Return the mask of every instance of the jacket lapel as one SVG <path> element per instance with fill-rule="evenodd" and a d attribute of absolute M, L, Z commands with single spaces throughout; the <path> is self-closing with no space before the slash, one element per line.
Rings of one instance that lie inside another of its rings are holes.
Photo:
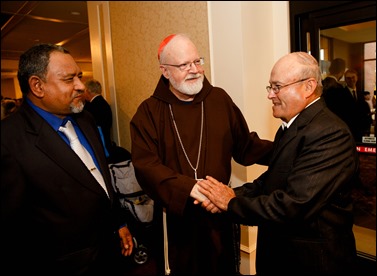
<path fill-rule="evenodd" d="M 299 131 L 307 125 L 319 111 L 326 107 L 322 98 L 302 111 L 288 129 L 284 131 L 284 136 L 283 131 L 280 127 L 275 136 L 274 144 L 274 148 L 270 164 L 272 164 L 280 153 L 290 141 L 296 137 Z"/>
<path fill-rule="evenodd" d="M 54 162 L 74 178 L 82 185 L 96 193 L 101 194 L 107 197 L 105 192 L 86 167 L 80 159 L 70 147 L 64 141 L 55 130 L 53 130 L 49 124 L 32 109 L 29 105 L 25 105 L 23 112 L 27 124 L 26 131 L 31 135 L 35 135 L 35 146 L 41 150 L 45 154 Z M 93 129 L 91 131 L 88 124 L 83 124 L 83 130 L 88 136 L 88 140 L 91 145 L 92 146 L 101 166 L 101 170 L 104 171 L 104 178 L 107 186 L 112 183 L 109 177 L 108 168 L 102 165 L 103 161 L 100 157 L 98 146 L 96 144 L 95 139 L 96 135 Z M 111 200 L 113 199 L 112 189 L 110 186 L 109 193 Z"/>

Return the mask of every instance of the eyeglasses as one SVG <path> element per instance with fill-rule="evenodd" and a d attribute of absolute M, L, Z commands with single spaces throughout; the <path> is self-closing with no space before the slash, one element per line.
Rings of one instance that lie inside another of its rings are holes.
<path fill-rule="evenodd" d="M 282 88 L 284 88 L 297 83 L 308 80 L 310 78 L 304 78 L 306 79 L 302 79 L 285 85 L 277 85 L 273 87 L 271 86 L 266 86 L 266 89 L 269 94 L 271 91 L 272 90 L 274 94 L 278 94 Z"/>
<path fill-rule="evenodd" d="M 204 59 L 205 58 L 201 57 L 198 59 L 194 60 L 194 61 L 181 64 L 177 65 L 169 64 L 160 64 L 162 65 L 175 67 L 179 69 L 181 70 L 179 71 L 187 71 L 191 69 L 191 65 L 193 64 L 198 67 L 204 64 Z"/>

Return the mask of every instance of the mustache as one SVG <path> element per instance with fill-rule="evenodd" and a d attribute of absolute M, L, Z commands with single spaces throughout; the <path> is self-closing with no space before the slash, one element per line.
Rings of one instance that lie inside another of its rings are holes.
<path fill-rule="evenodd" d="M 201 73 L 198 73 L 194 74 L 190 74 L 186 76 L 185 80 L 197 79 L 201 78 L 202 74 Z"/>
<path fill-rule="evenodd" d="M 72 98 L 76 98 L 74 97 L 80 96 L 84 94 L 84 90 L 77 90 L 72 96 Z"/>

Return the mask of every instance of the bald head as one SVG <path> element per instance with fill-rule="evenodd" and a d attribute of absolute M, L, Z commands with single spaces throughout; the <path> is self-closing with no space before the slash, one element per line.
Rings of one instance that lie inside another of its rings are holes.
<path fill-rule="evenodd" d="M 277 118 L 280 118 L 287 123 L 301 112 L 312 102 L 320 97 L 322 92 L 321 75 L 320 69 L 315 58 L 304 52 L 294 52 L 286 55 L 279 59 L 274 65 L 270 75 L 270 86 L 267 87 L 268 97 L 272 102 L 273 116 Z"/>
<path fill-rule="evenodd" d="M 275 64 L 271 72 L 270 80 L 278 79 L 283 82 L 285 82 L 296 79 L 296 80 L 310 77 L 315 79 L 317 83 L 318 88 L 316 92 L 319 96 L 322 91 L 322 78 L 320 69 L 317 60 L 311 55 L 305 52 L 294 52 L 286 55 L 280 58 Z M 281 78 L 282 74 L 284 79 Z"/>

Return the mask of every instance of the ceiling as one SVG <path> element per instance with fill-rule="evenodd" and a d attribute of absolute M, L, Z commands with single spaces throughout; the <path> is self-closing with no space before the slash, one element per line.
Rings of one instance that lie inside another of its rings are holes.
<path fill-rule="evenodd" d="M 1 60 L 18 60 L 22 53 L 34 44 L 47 42 L 62 45 L 68 49 L 77 62 L 91 62 L 91 58 L 87 6 L 86 1 L 1 1 Z"/>
<path fill-rule="evenodd" d="M 339 40 L 351 43 L 371 42 L 376 40 L 376 20 L 371 21 L 354 24 L 328 29 L 324 29 L 319 32 L 323 35 L 331 38 L 335 38 Z"/>

